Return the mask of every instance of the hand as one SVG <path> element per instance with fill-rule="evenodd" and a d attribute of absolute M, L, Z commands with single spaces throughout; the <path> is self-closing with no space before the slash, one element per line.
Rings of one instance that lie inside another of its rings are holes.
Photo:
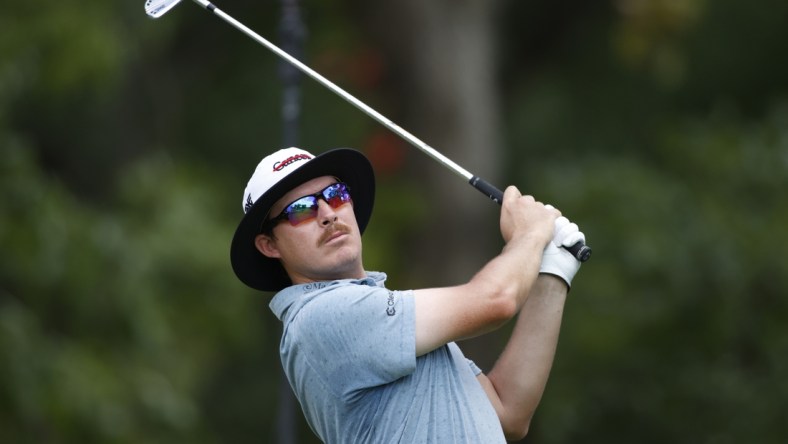
<path fill-rule="evenodd" d="M 565 281 L 568 287 L 571 287 L 571 281 L 579 269 L 581 264 L 572 254 L 562 247 L 568 247 L 573 245 L 580 240 L 585 241 L 585 235 L 581 232 L 576 224 L 570 222 L 567 218 L 562 216 L 555 220 L 555 226 L 553 239 L 548 244 L 543 253 L 542 261 L 540 269 L 540 273 L 552 274 L 560 278 Z"/>
<path fill-rule="evenodd" d="M 500 225 L 501 231 L 504 241 L 508 243 L 515 238 L 526 236 L 537 241 L 539 245 L 546 245 L 554 235 L 554 221 L 562 214 L 558 210 L 535 200 L 532 196 L 522 195 L 516 187 L 510 186 L 505 190 L 502 206 Z"/>

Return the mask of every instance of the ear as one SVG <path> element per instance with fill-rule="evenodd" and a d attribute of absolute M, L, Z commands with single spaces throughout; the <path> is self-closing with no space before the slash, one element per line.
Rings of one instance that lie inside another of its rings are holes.
<path fill-rule="evenodd" d="M 265 256 L 271 258 L 280 258 L 281 255 L 276 245 L 276 240 L 271 236 L 264 234 L 258 234 L 255 239 L 255 245 L 258 251 L 259 251 Z"/>

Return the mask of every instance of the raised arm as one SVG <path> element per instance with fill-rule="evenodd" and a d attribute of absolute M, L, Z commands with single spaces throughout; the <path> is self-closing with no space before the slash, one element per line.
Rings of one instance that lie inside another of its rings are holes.
<path fill-rule="evenodd" d="M 502 253 L 493 259 L 466 284 L 452 287 L 415 290 L 416 332 L 416 354 L 421 355 L 450 342 L 477 336 L 497 328 L 516 315 L 525 302 L 539 272 L 543 250 L 553 236 L 554 222 L 561 212 L 535 201 L 532 196 L 522 196 L 514 186 L 505 190 L 502 206 L 500 225 L 503 238 L 506 243 Z"/>
<path fill-rule="evenodd" d="M 569 286 L 581 263 L 559 246 L 572 245 L 585 237 L 576 225 L 561 217 L 556 222 L 556 234 L 544 253 L 539 275 L 522 309 L 507 345 L 488 376 L 480 374 L 478 378 L 494 407 L 508 439 L 518 440 L 527 434 L 531 420 L 543 394 L 554 359 L 565 302 Z"/>
<path fill-rule="evenodd" d="M 563 281 L 551 275 L 540 275 L 535 284 L 528 299 L 520 313 L 511 336 L 502 354 L 488 375 L 481 373 L 477 377 L 492 403 L 508 440 L 521 440 L 527 433 L 533 416 L 544 391 L 552 365 L 557 345 L 567 288 Z"/>

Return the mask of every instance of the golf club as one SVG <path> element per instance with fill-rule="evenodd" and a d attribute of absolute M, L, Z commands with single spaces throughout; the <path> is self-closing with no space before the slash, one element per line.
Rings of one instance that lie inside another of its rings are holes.
<path fill-rule="evenodd" d="M 437 151 L 381 114 L 281 49 L 222 11 L 210 2 L 206 0 L 193 0 L 199 5 L 266 47 L 277 55 L 329 89 L 365 113 L 426 154 L 466 180 L 469 184 L 500 205 L 504 194 L 497 188 L 479 177 L 474 175 Z M 161 17 L 178 4 L 182 0 L 145 0 L 145 10 L 148 16 L 154 19 Z M 578 261 L 584 262 L 590 258 L 592 249 L 581 241 L 570 247 L 566 247 Z"/>

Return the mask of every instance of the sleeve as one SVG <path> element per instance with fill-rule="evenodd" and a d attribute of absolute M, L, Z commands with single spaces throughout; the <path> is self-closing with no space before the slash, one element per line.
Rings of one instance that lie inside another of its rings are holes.
<path fill-rule="evenodd" d="M 475 362 L 471 360 L 466 358 L 468 364 L 475 377 L 484 372 L 475 364 Z"/>
<path fill-rule="evenodd" d="M 297 327 L 303 340 L 300 346 L 305 353 L 312 369 L 337 396 L 346 398 L 363 389 L 388 383 L 414 372 L 416 363 L 415 348 L 415 305 L 412 291 L 400 292 L 388 290 L 384 288 L 360 285 L 349 287 L 344 287 L 322 294 L 303 307 L 298 315 Z"/>

